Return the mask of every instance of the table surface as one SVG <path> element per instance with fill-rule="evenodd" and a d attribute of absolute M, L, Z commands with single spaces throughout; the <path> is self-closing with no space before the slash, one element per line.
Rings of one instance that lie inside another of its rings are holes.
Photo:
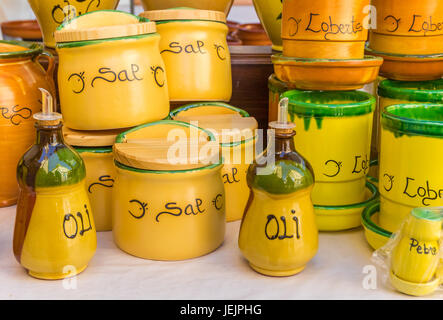
<path fill-rule="evenodd" d="M 99 232 L 97 251 L 88 268 L 74 279 L 55 281 L 38 280 L 30 277 L 14 258 L 12 251 L 12 240 L 16 206 L 0 209 L 0 299 L 183 299 L 187 300 L 200 299 L 335 299 L 407 299 L 411 297 L 396 292 L 385 285 L 378 271 L 377 289 L 365 289 L 363 284 L 367 275 L 364 271 L 365 266 L 374 264 L 371 261 L 372 250 L 367 244 L 361 229 L 336 233 L 320 233 L 319 252 L 302 273 L 291 277 L 279 278 L 263 276 L 253 271 L 242 256 L 237 244 L 239 222 L 228 223 L 224 244 L 216 251 L 200 258 L 177 262 L 165 262 L 145 260 L 131 256 L 118 249 L 112 240 L 112 232 Z M 429 298 L 441 299 L 443 294 L 437 293 Z"/>

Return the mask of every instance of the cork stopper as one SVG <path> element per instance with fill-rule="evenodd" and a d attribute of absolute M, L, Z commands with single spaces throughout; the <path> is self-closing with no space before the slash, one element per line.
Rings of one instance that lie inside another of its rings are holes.
<path fill-rule="evenodd" d="M 62 117 L 60 113 L 55 112 L 54 100 L 51 94 L 45 89 L 39 88 L 42 93 L 42 112 L 34 114 L 33 116 L 36 121 L 38 125 L 45 126 L 56 126 L 61 123 Z"/>
<path fill-rule="evenodd" d="M 174 8 L 162 10 L 158 10 L 146 11 L 140 14 L 140 18 L 141 17 L 148 19 L 151 21 L 164 21 L 187 20 L 193 20 L 212 21 L 226 23 L 226 17 L 225 13 L 219 11 L 207 10 L 202 10 L 191 8 L 182 7 L 180 8 Z"/>
<path fill-rule="evenodd" d="M 286 97 L 280 100 L 278 110 L 278 120 L 273 122 L 269 123 L 269 127 L 276 130 L 276 133 L 285 134 L 290 134 L 294 133 L 294 129 L 296 125 L 293 123 L 288 121 L 288 111 L 289 99 Z"/>

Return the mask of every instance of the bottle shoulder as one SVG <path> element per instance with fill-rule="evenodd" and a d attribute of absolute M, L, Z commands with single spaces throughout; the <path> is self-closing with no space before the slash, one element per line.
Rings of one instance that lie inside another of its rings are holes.
<path fill-rule="evenodd" d="M 33 187 L 50 187 L 70 185 L 75 184 L 83 180 L 86 176 L 86 171 L 84 163 L 80 155 L 72 148 L 62 143 L 51 145 L 41 145 L 35 144 L 23 155 L 18 164 L 17 171 L 17 177 L 20 184 L 24 184 Z"/>

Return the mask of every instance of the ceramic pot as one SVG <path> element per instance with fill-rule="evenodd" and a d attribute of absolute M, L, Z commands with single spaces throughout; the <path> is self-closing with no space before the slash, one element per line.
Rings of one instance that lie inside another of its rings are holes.
<path fill-rule="evenodd" d="M 64 22 L 77 16 L 93 11 L 114 9 L 118 6 L 119 0 L 88 0 L 84 1 L 70 0 L 28 0 L 29 3 L 38 21 L 43 33 L 44 45 L 51 48 L 55 48 L 54 31 Z"/>
<path fill-rule="evenodd" d="M 160 36 L 155 31 L 155 24 L 144 19 L 126 13 L 97 11 L 74 19 L 69 23 L 62 25 L 56 34 L 59 63 L 58 81 L 60 96 L 60 102 L 65 124 L 69 128 L 79 130 L 105 130 L 131 127 L 143 123 L 162 119 L 168 116 L 169 110 L 168 89 L 165 72 L 165 66 L 159 51 Z M 114 19 L 121 22 L 132 21 L 118 26 L 105 26 L 89 28 L 87 19 L 95 21 L 99 19 L 101 24 L 114 23 Z"/>
<path fill-rule="evenodd" d="M 52 57 L 43 51 L 43 47 L 37 44 L 15 41 L 0 41 L 0 162 L 0 203 L 0 207 L 12 205 L 16 202 L 18 194 L 18 187 L 16 179 L 16 166 L 21 156 L 32 144 L 35 138 L 33 114 L 41 110 L 41 95 L 38 88 L 44 88 L 54 93 L 52 75 L 54 68 L 54 61 Z M 48 68 L 46 72 L 38 61 L 41 57 L 48 60 Z"/>
<path fill-rule="evenodd" d="M 246 177 L 247 169 L 254 159 L 254 147 L 256 140 L 256 133 L 257 125 L 250 127 L 250 136 L 241 136 L 238 140 L 227 143 L 222 143 L 223 137 L 217 136 L 220 143 L 221 151 L 224 161 L 224 165 L 221 174 L 225 188 L 226 206 L 226 217 L 228 222 L 239 220 L 242 218 L 249 196 L 249 189 L 247 185 Z M 211 102 L 192 104 L 184 106 L 171 112 L 171 119 L 181 119 L 185 117 L 191 121 L 198 118 L 198 116 L 205 115 L 216 117 L 220 115 L 238 115 L 242 117 L 249 117 L 249 114 L 243 110 L 223 103 Z M 211 129 L 209 125 L 199 124 L 202 128 Z M 236 128 L 230 128 L 226 125 L 226 130 Z"/>
<path fill-rule="evenodd" d="M 317 1 L 307 0 L 284 0 L 283 5 L 282 32 L 283 48 L 283 55 L 289 57 L 324 59 L 363 59 L 365 42 L 367 39 L 368 31 L 365 27 L 365 18 L 367 15 L 364 8 L 370 5 L 370 0 L 343 0 L 337 1 L 321 0 Z"/>
<path fill-rule="evenodd" d="M 117 173 L 113 193 L 113 230 L 114 240 L 118 247 L 129 254 L 146 259 L 161 260 L 180 260 L 194 258 L 208 253 L 220 246 L 224 239 L 225 227 L 224 189 L 221 177 L 222 164 L 219 157 L 215 164 L 199 166 L 190 169 L 176 170 L 174 165 L 168 165 L 169 170 L 163 165 L 161 170 L 152 170 L 150 166 L 142 166 L 140 162 L 142 150 L 129 150 L 123 158 L 118 152 L 119 146 L 130 144 L 132 139 L 159 139 L 168 135 L 171 130 L 182 130 L 187 137 L 194 130 L 215 142 L 215 137 L 208 132 L 184 122 L 165 120 L 144 125 L 123 133 L 117 137 L 114 147 L 115 163 Z M 152 146 L 146 148 L 146 153 L 149 157 L 155 150 Z M 138 155 L 134 161 L 128 162 L 134 152 Z M 155 161 L 164 159 L 158 156 Z"/>
<path fill-rule="evenodd" d="M 401 0 L 373 0 L 371 5 L 375 6 L 377 15 L 377 28 L 370 31 L 369 42 L 370 48 L 377 51 L 391 54 L 422 55 L 439 54 L 443 53 L 443 2 L 439 0 L 411 0 L 406 3 Z"/>
<path fill-rule="evenodd" d="M 316 181 L 312 196 L 314 204 L 327 206 L 342 205 L 349 205 L 365 201 L 365 193 L 366 175 L 369 169 L 370 152 L 373 116 L 375 105 L 375 98 L 367 93 L 359 91 L 327 92 L 309 91 L 303 91 L 291 90 L 281 96 L 289 98 L 289 114 L 298 129 L 294 140 L 298 150 L 313 166 Z"/>
<path fill-rule="evenodd" d="M 141 16 L 157 22 L 157 30 L 161 37 L 160 44 L 160 51 L 165 64 L 169 90 L 170 101 L 229 101 L 232 95 L 231 62 L 227 39 L 228 28 L 226 24 L 225 15 L 221 12 L 186 9 L 178 9 L 143 12 Z"/>
<path fill-rule="evenodd" d="M 234 0 L 142 0 L 143 6 L 146 11 L 161 10 L 182 7 L 186 7 L 198 9 L 203 10 L 209 10 L 220 11 L 224 12 L 227 17 L 230 11 L 233 4 Z"/>
<path fill-rule="evenodd" d="M 261 22 L 265 29 L 268 36 L 272 42 L 272 49 L 278 51 L 282 51 L 281 26 L 282 28 L 282 0 L 254 0 L 253 3 L 258 16 Z"/>
<path fill-rule="evenodd" d="M 401 224 L 413 208 L 417 207 L 440 206 L 441 202 L 443 173 L 440 167 L 443 148 L 443 104 L 401 104 L 386 107 L 382 114 L 382 118 L 379 183 L 380 199 L 380 211 L 379 218 L 380 226 L 389 231 L 394 232 L 399 229 Z"/>
<path fill-rule="evenodd" d="M 376 250 L 384 246 L 389 240 L 392 235 L 392 233 L 380 227 L 378 222 L 378 218 L 380 206 L 380 203 L 377 201 L 368 206 L 363 210 L 361 218 L 361 222 L 365 231 L 365 237 L 369 245 L 375 250 Z"/>

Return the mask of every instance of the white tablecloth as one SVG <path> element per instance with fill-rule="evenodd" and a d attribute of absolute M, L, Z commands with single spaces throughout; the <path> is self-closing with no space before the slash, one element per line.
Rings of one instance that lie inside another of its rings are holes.
<path fill-rule="evenodd" d="M 363 270 L 364 266 L 372 264 L 370 259 L 372 251 L 366 242 L 361 229 L 337 233 L 321 233 L 319 250 L 316 256 L 300 274 L 291 277 L 279 278 L 267 277 L 254 272 L 243 258 L 238 248 L 237 241 L 239 222 L 229 223 L 224 244 L 216 251 L 206 256 L 191 260 L 179 262 L 162 262 L 145 260 L 128 255 L 117 248 L 113 242 L 111 232 L 98 233 L 98 246 L 96 254 L 87 269 L 73 280 L 51 281 L 38 280 L 28 276 L 23 268 L 16 261 L 12 252 L 12 239 L 15 214 L 15 207 L 0 209 L 0 299 L 233 299 L 401 299 L 410 297 L 395 292 L 387 287 L 379 280 L 376 289 L 365 289 L 363 285 L 365 274 Z M 435 294 L 431 298 L 442 299 L 442 294 Z"/>

